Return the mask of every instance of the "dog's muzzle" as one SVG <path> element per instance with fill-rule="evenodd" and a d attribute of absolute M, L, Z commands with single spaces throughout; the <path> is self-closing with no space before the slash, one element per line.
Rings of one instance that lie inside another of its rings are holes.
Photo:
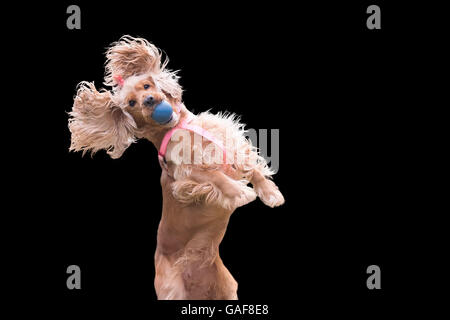
<path fill-rule="evenodd" d="M 157 102 L 157 100 L 151 95 L 149 95 L 144 99 L 143 104 L 148 107 L 153 107 Z"/>

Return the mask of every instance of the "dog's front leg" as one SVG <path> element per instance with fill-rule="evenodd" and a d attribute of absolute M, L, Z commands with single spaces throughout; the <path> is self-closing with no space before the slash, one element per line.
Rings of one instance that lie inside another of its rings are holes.
<path fill-rule="evenodd" d="M 254 187 L 255 190 L 259 198 L 268 206 L 273 207 L 277 206 L 282 205 L 285 201 L 283 196 L 274 182 L 268 179 L 257 169 L 253 169 L 251 175 L 250 181 Z"/>
<path fill-rule="evenodd" d="M 247 186 L 245 182 L 232 179 L 219 170 L 211 170 L 193 167 L 188 177 L 176 181 L 172 184 L 174 197 L 180 201 L 186 203 L 194 203 L 205 202 L 209 204 L 214 204 L 222 207 L 226 209 L 233 210 L 238 207 L 242 206 L 256 199 L 256 194 L 254 190 Z"/>

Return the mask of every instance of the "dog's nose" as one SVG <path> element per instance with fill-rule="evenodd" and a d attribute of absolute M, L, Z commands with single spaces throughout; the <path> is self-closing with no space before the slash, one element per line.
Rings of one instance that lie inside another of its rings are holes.
<path fill-rule="evenodd" d="M 155 99 L 152 95 L 149 95 L 144 99 L 143 104 L 146 106 L 151 107 L 155 104 L 156 100 Z"/>

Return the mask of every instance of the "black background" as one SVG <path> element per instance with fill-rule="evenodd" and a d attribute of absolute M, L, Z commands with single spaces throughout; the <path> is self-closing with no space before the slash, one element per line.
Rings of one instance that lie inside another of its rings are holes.
<path fill-rule="evenodd" d="M 424 260 L 433 265 L 433 249 L 423 241 L 440 235 L 425 236 L 429 226 L 419 216 L 425 214 L 423 193 L 418 191 L 418 145 L 422 137 L 422 123 L 417 121 L 423 109 L 417 76 L 430 67 L 432 34 L 415 21 L 411 6 L 375 2 L 382 10 L 382 30 L 368 30 L 366 9 L 372 2 L 300 4 L 296 6 L 282 2 L 256 3 L 213 2 L 181 5 L 173 2 L 106 2 L 102 4 L 81 1 L 55 4 L 41 4 L 30 11 L 40 21 L 27 41 L 26 60 L 37 71 L 26 75 L 26 81 L 38 87 L 38 111 L 20 142 L 29 156 L 14 160 L 21 167 L 11 185 L 15 214 L 21 230 L 11 239 L 22 249 L 14 251 L 21 278 L 16 280 L 19 294 L 43 299 L 39 306 L 48 307 L 59 315 L 98 313 L 134 312 L 150 317 L 160 312 L 173 319 L 180 306 L 157 303 L 153 285 L 155 239 L 161 212 L 160 170 L 155 149 L 148 141 L 141 141 L 129 147 L 120 159 L 112 160 L 103 151 L 92 157 L 68 152 L 70 141 L 67 121 L 78 82 L 88 80 L 102 88 L 106 47 L 126 34 L 147 38 L 170 57 L 169 67 L 180 71 L 186 106 L 193 112 L 229 110 L 241 115 L 248 128 L 280 128 L 280 168 L 274 179 L 287 200 L 284 206 L 271 209 L 258 200 L 235 211 L 220 249 L 222 259 L 239 284 L 240 301 L 270 305 L 274 320 L 285 314 L 306 312 L 355 315 L 364 318 L 370 315 L 385 314 L 388 307 L 399 306 L 402 297 L 420 295 L 422 286 L 433 282 L 433 273 L 423 277 Z M 82 290 L 66 289 L 66 267 L 72 264 L 80 265 L 82 272 Z M 81 30 L 68 30 L 66 9 L 71 3 L 81 6 Z M 366 268 L 372 264 L 380 265 L 382 290 L 368 290 Z"/>

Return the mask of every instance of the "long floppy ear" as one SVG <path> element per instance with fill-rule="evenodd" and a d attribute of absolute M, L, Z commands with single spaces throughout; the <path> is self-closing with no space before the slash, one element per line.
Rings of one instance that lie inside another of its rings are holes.
<path fill-rule="evenodd" d="M 119 158 L 130 144 L 134 142 L 135 138 L 133 132 L 136 127 L 135 121 L 132 116 L 113 103 L 111 93 L 105 90 L 98 92 L 93 83 L 85 82 L 81 82 L 78 87 L 72 110 L 69 114 L 69 129 L 71 133 L 71 140 L 70 151 L 83 151 L 83 156 L 88 150 L 93 154 L 101 149 L 105 149 L 112 158 Z"/>
<path fill-rule="evenodd" d="M 112 43 L 111 47 L 107 50 L 106 55 L 105 80 L 104 84 L 110 86 L 114 86 L 116 83 L 113 77 L 119 75 L 124 79 L 125 79 L 133 75 L 143 74 L 149 72 L 159 73 L 164 68 L 165 64 L 161 66 L 161 52 L 152 44 L 142 38 L 135 38 L 128 35 L 124 36 L 117 42 Z"/>
<path fill-rule="evenodd" d="M 105 81 L 104 84 L 112 87 L 117 84 L 115 76 L 119 76 L 124 79 L 134 75 L 138 75 L 147 73 L 151 73 L 157 84 L 165 94 L 170 96 L 180 104 L 182 96 L 182 89 L 178 82 L 177 71 L 172 71 L 166 68 L 169 60 L 167 58 L 162 62 L 162 54 L 158 48 L 143 38 L 134 38 L 127 35 L 122 37 L 118 42 L 113 43 L 106 53 Z"/>

